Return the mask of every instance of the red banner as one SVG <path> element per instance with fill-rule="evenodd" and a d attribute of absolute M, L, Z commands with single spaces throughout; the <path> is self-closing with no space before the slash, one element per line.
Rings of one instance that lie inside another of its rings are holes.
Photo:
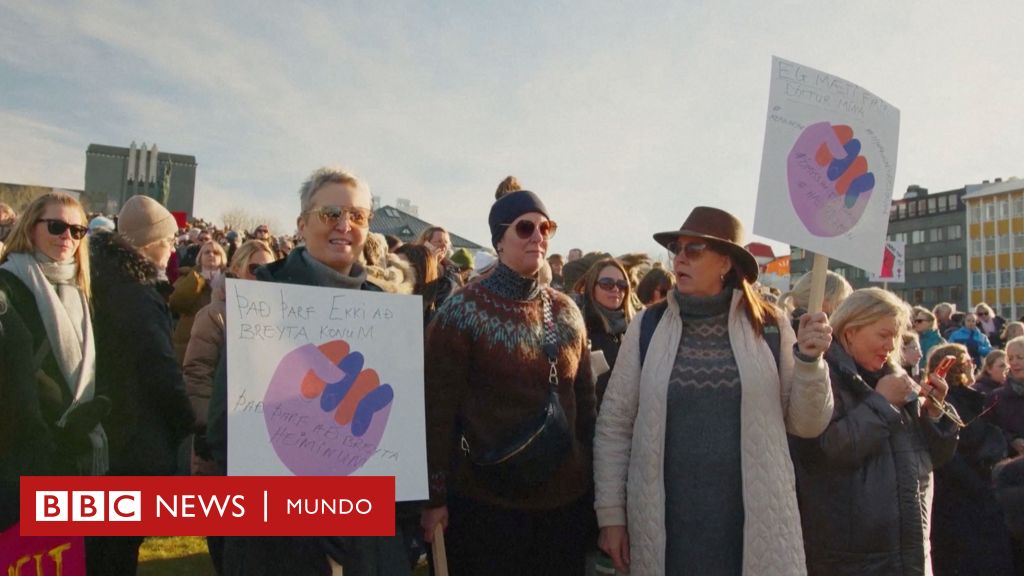
<path fill-rule="evenodd" d="M 395 533 L 395 477 L 30 477 L 21 477 L 21 536 L 127 536 L 225 535 L 246 536 L 389 536 Z"/>
<path fill-rule="evenodd" d="M 84 538 L 80 537 L 23 537 L 19 535 L 19 526 L 15 525 L 0 534 L 0 573 L 10 576 L 81 576 L 85 574 Z"/>

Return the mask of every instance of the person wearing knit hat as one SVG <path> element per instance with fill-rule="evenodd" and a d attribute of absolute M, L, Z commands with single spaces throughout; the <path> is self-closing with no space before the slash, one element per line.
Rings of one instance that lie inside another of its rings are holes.
<path fill-rule="evenodd" d="M 584 574 L 586 553 L 592 543 L 585 527 L 592 512 L 590 448 L 596 416 L 594 384 L 583 317 L 569 297 L 538 282 L 550 239 L 557 229 L 541 199 L 530 191 L 513 191 L 495 201 L 488 219 L 499 262 L 488 276 L 456 292 L 439 308 L 427 330 L 425 384 L 430 500 L 420 519 L 426 541 L 431 541 L 438 527 L 446 529 L 449 565 L 453 574 Z M 522 453 L 539 449 L 547 452 L 542 465 L 528 474 L 496 472 L 492 454 L 516 454 L 501 461 L 522 466 Z M 563 414 L 565 427 L 552 420 L 539 429 L 535 423 L 546 414 Z"/>
<path fill-rule="evenodd" d="M 174 476 L 178 471 L 178 448 L 192 430 L 194 416 L 185 390 L 182 372 L 173 348 L 171 320 L 166 301 L 158 289 L 166 285 L 165 270 L 170 257 L 177 225 L 172 215 L 159 203 L 145 196 L 132 196 L 119 213 L 117 232 L 100 232 L 89 235 L 92 265 L 92 283 L 97 365 L 97 393 L 111 398 L 110 416 L 103 421 L 109 438 L 110 476 Z M 92 573 L 135 573 L 143 536 L 90 538 L 86 544 L 87 572 Z"/>
<path fill-rule="evenodd" d="M 104 216 L 95 216 L 89 223 L 88 228 L 90 233 L 105 232 L 113 232 L 116 228 L 114 221 Z"/>

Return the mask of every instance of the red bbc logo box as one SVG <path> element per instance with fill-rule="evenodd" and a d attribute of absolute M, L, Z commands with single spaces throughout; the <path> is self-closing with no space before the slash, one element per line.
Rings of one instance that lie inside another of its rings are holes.
<path fill-rule="evenodd" d="M 389 477 L 21 477 L 21 536 L 119 536 L 136 535 L 159 536 L 191 535 L 284 536 L 346 535 L 357 536 L 389 536 L 394 534 L 395 478 Z"/>

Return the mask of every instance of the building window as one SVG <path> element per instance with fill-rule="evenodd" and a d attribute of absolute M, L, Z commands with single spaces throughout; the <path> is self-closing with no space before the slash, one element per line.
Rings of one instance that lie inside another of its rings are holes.
<path fill-rule="evenodd" d="M 980 288 L 982 284 L 982 272 L 973 272 L 971 276 L 972 281 L 972 285 L 976 288 Z"/>
<path fill-rule="evenodd" d="M 964 263 L 963 259 L 963 255 L 959 254 L 951 254 L 946 257 L 946 270 L 958 270 L 963 267 Z"/>
<path fill-rule="evenodd" d="M 911 232 L 911 243 L 917 244 L 925 242 L 925 230 L 915 230 Z"/>
<path fill-rule="evenodd" d="M 917 217 L 917 203 L 912 201 L 907 204 L 908 212 L 907 216 L 910 218 Z"/>
<path fill-rule="evenodd" d="M 1004 269 L 999 272 L 1000 282 L 1000 286 L 1004 287 L 1009 286 L 1010 282 L 1011 272 L 1009 269 Z"/>
<path fill-rule="evenodd" d="M 911 267 L 911 272 L 916 273 L 921 273 L 926 271 L 926 260 L 922 258 L 923 259 L 915 259 L 910 261 Z"/>
<path fill-rule="evenodd" d="M 974 204 L 969 208 L 970 216 L 970 223 L 981 223 L 981 204 Z"/>
<path fill-rule="evenodd" d="M 918 305 L 923 303 L 923 289 L 915 289 L 913 292 L 913 304 Z"/>
<path fill-rule="evenodd" d="M 934 290 L 935 295 L 934 296 L 934 300 L 935 302 L 939 302 L 943 301 L 943 295 L 944 291 L 943 287 L 939 286 L 941 287 L 936 287 Z"/>
<path fill-rule="evenodd" d="M 942 227 L 937 227 L 935 228 L 930 228 L 928 231 L 928 237 L 930 242 L 937 242 L 942 240 Z"/>
<path fill-rule="evenodd" d="M 976 238 L 971 240 L 971 254 L 976 255 L 981 255 L 982 247 L 982 243 L 981 239 Z"/>
<path fill-rule="evenodd" d="M 897 215 L 898 219 L 903 219 L 907 217 L 907 205 L 904 203 L 902 203 L 897 206 Z"/>
<path fill-rule="evenodd" d="M 805 257 L 805 253 L 804 249 L 796 247 L 791 247 L 791 259 L 796 260 L 800 260 Z"/>
<path fill-rule="evenodd" d="M 984 205 L 984 217 L 985 221 L 992 221 L 995 217 L 995 207 L 994 203 L 988 203 Z"/>
<path fill-rule="evenodd" d="M 996 274 L 994 270 L 990 270 L 985 272 L 986 287 L 995 287 L 996 281 Z"/>
<path fill-rule="evenodd" d="M 948 196 L 941 196 L 937 198 L 938 204 L 938 211 L 943 212 L 947 211 L 948 207 Z"/>
<path fill-rule="evenodd" d="M 946 231 L 946 236 L 947 240 L 959 240 L 962 236 L 962 226 L 958 224 L 954 225 L 947 226 Z"/>
<path fill-rule="evenodd" d="M 949 301 L 953 303 L 958 303 L 961 299 L 962 290 L 962 286 L 958 285 L 954 285 L 949 288 L 950 299 Z"/>
<path fill-rule="evenodd" d="M 1019 285 L 1024 285 L 1024 267 L 1019 267 L 1014 270 L 1015 283 Z"/>
<path fill-rule="evenodd" d="M 984 240 L 985 248 L 984 253 L 987 255 L 991 254 L 995 254 L 995 237 L 986 237 Z"/>
<path fill-rule="evenodd" d="M 1012 199 L 1012 214 L 1015 216 L 1020 216 L 1024 215 L 1024 197 L 1019 196 Z"/>
<path fill-rule="evenodd" d="M 937 203 L 936 198 L 932 197 L 930 198 L 929 198 L 927 203 L 928 207 L 928 211 L 929 213 L 933 213 L 937 211 Z"/>
<path fill-rule="evenodd" d="M 922 199 L 917 201 L 919 215 L 923 216 L 927 214 L 927 199 Z"/>
<path fill-rule="evenodd" d="M 1006 199 L 1003 199 L 998 202 L 998 218 L 1005 219 L 1009 217 L 1008 207 L 1008 203 Z"/>
<path fill-rule="evenodd" d="M 999 235 L 998 238 L 998 250 L 1000 254 L 1004 254 L 1009 252 L 1009 235 Z"/>
<path fill-rule="evenodd" d="M 1013 244 L 1016 251 L 1020 251 L 1024 250 L 1024 232 L 1019 232 L 1014 234 L 1013 239 Z"/>
<path fill-rule="evenodd" d="M 929 270 L 934 272 L 937 271 L 942 271 L 944 262 L 942 257 L 931 257 L 929 263 Z"/>

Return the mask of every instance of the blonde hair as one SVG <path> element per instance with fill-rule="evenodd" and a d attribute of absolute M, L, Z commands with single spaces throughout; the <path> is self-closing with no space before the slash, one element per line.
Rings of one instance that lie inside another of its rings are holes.
<path fill-rule="evenodd" d="M 88 219 L 80 203 L 74 198 L 67 194 L 59 192 L 50 192 L 37 197 L 24 211 L 21 217 L 17 219 L 13 228 L 7 239 L 3 254 L 0 258 L 0 264 L 6 261 L 11 253 L 25 253 L 32 254 L 35 250 L 31 237 L 31 231 L 38 222 L 49 205 L 62 205 L 78 212 L 81 218 L 82 226 L 88 226 Z M 78 269 L 76 277 L 76 284 L 79 290 L 86 296 L 87 300 L 91 298 L 91 291 L 88 234 L 80 240 L 74 256 Z"/>
<path fill-rule="evenodd" d="M 1000 337 L 1005 342 L 1011 340 L 1019 336 L 1024 336 L 1024 323 L 1016 321 L 1006 323 Z M 1021 332 L 1015 336 L 1010 334 L 1011 328 L 1014 330 Z"/>
<path fill-rule="evenodd" d="M 983 373 L 987 373 L 997 361 L 1001 359 L 1006 360 L 1007 355 L 1004 350 L 994 349 L 984 358 L 981 369 Z"/>
<path fill-rule="evenodd" d="M 236 250 L 230 263 L 229 270 L 236 274 L 247 266 L 256 252 L 264 252 L 268 254 L 273 258 L 275 254 L 264 241 L 255 240 L 249 240 L 244 243 Z"/>
<path fill-rule="evenodd" d="M 212 240 L 211 241 L 204 243 L 200 249 L 196 257 L 196 268 L 198 271 L 202 271 L 202 258 L 203 254 L 212 250 L 219 254 L 221 263 L 220 269 L 223 270 L 227 268 L 227 257 L 226 253 L 221 245 Z"/>
<path fill-rule="evenodd" d="M 967 362 L 971 359 L 967 349 L 963 344 L 950 343 L 934 346 L 929 352 L 926 364 L 926 371 L 929 375 L 936 370 L 940 362 L 947 356 L 953 356 L 957 359 L 950 368 L 946 376 L 947 383 L 959 386 L 968 386 L 972 383 L 973 379 L 967 368 Z"/>
<path fill-rule="evenodd" d="M 903 332 L 907 330 L 910 317 L 909 307 L 891 292 L 875 287 L 856 290 L 846 298 L 834 312 L 830 321 L 833 328 L 833 333 L 843 347 L 849 352 L 846 336 L 849 332 L 868 326 L 882 319 L 891 318 L 896 321 L 897 332 L 894 336 L 894 351 L 889 360 L 889 364 L 897 365 L 902 362 L 901 342 Z"/>
<path fill-rule="evenodd" d="M 812 274 L 808 272 L 801 277 L 791 289 L 780 297 L 779 306 L 790 313 L 799 308 L 806 310 L 809 306 L 811 287 L 811 278 Z M 823 303 L 828 303 L 833 313 L 839 306 L 853 291 L 852 287 L 844 277 L 832 271 L 827 271 Z"/>

